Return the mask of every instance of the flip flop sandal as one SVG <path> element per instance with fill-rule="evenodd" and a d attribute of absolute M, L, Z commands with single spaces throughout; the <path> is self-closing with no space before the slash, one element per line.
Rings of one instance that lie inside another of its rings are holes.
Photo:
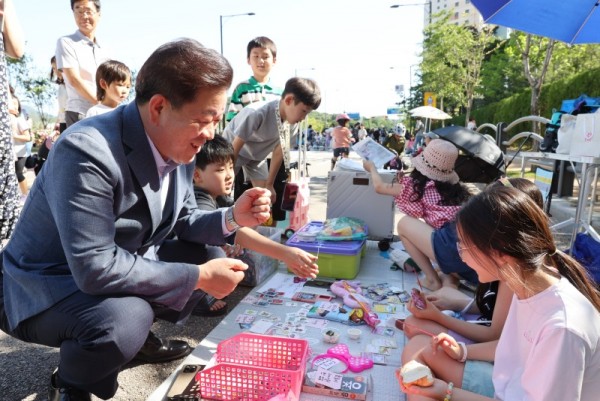
<path fill-rule="evenodd" d="M 210 304 L 199 304 L 193 309 L 192 315 L 196 316 L 205 317 L 216 317 L 225 315 L 228 311 L 228 304 L 221 300 L 216 300 Z M 219 301 L 226 303 L 222 308 L 212 310 L 211 308 L 213 304 Z"/>
<path fill-rule="evenodd" d="M 417 264 L 412 258 L 408 258 L 404 263 L 402 267 L 404 271 L 410 272 L 414 272 L 418 273 L 422 271 L 421 270 L 419 266 Z M 408 266 L 409 268 L 406 267 Z"/>

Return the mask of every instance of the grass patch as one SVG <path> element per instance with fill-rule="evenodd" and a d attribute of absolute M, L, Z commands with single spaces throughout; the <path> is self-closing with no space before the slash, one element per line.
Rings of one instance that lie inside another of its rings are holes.
<path fill-rule="evenodd" d="M 521 172 L 520 168 L 516 169 L 509 169 L 506 173 L 508 178 L 517 178 L 521 177 Z M 525 170 L 524 178 L 531 180 L 535 180 L 535 173 L 530 171 Z"/>

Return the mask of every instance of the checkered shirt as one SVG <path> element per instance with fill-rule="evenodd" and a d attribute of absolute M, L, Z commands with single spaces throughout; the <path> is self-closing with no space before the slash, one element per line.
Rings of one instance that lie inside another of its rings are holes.
<path fill-rule="evenodd" d="M 441 205 L 442 198 L 435 187 L 435 183 L 431 180 L 426 183 L 423 197 L 418 201 L 414 202 L 409 200 L 414 193 L 413 186 L 413 178 L 406 176 L 401 178 L 400 183 L 403 187 L 403 191 L 395 197 L 395 203 L 400 211 L 412 217 L 421 218 L 429 225 L 435 229 L 439 229 L 447 222 L 455 220 L 456 214 L 462 206 L 447 206 Z"/>

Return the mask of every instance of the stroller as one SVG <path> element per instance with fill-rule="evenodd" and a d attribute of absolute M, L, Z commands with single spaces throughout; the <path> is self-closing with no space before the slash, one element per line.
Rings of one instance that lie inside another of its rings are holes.
<path fill-rule="evenodd" d="M 490 183 L 505 175 L 505 165 L 504 154 L 491 137 L 484 135 L 461 126 L 450 126 L 437 129 L 433 131 L 441 139 L 446 140 L 452 143 L 458 148 L 460 153 L 455 165 L 455 169 L 459 176 L 461 181 L 471 183 Z"/>

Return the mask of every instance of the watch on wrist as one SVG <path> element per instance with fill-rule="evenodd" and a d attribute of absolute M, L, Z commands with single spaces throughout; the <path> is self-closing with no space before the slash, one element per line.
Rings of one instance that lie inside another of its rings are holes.
<path fill-rule="evenodd" d="M 233 206 L 229 207 L 225 214 L 225 220 L 229 227 L 232 227 L 232 231 L 234 231 L 241 227 L 236 221 L 235 221 L 233 212 L 234 208 Z"/>

